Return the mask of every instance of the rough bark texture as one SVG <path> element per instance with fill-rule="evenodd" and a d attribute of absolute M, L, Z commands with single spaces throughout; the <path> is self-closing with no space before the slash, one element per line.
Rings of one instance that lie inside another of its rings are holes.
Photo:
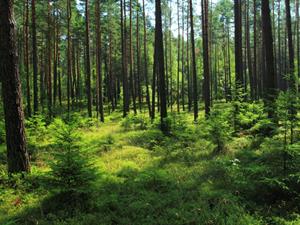
<path fill-rule="evenodd" d="M 273 104 L 276 96 L 276 77 L 274 67 L 273 41 L 270 12 L 269 4 L 269 0 L 262 0 L 262 29 L 264 48 L 266 65 L 265 63 L 264 91 L 264 98 L 267 112 L 269 117 L 272 118 L 274 117 L 274 109 Z"/>
<path fill-rule="evenodd" d="M 24 172 L 30 172 L 29 158 L 27 153 L 26 144 L 24 122 L 24 116 L 22 106 L 22 102 L 20 80 L 18 68 L 18 60 L 15 35 L 15 29 L 16 27 L 13 15 L 13 0 L 1 0 L 0 3 L 0 73 L 2 84 L 2 89 L 4 109 L 6 129 L 7 158 L 8 162 L 8 171 L 11 173 L 26 171 Z"/>

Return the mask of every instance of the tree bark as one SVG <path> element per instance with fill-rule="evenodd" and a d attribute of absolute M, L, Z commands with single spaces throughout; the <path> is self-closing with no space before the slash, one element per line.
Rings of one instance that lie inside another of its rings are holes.
<path fill-rule="evenodd" d="M 166 95 L 165 77 L 164 58 L 164 47 L 163 40 L 162 23 L 161 6 L 161 2 L 160 0 L 156 0 L 155 3 L 155 22 L 156 20 L 155 27 L 155 44 L 157 51 L 157 56 L 156 54 L 157 59 L 158 69 L 159 84 L 160 102 L 160 113 L 161 125 L 161 129 L 164 134 L 167 134 L 169 131 L 166 119 L 167 117 Z"/>
<path fill-rule="evenodd" d="M 87 100 L 88 106 L 87 104 L 88 110 L 88 116 L 91 117 L 92 117 L 92 104 L 91 85 L 91 72 L 90 53 L 90 39 L 89 16 L 89 0 L 86 0 L 85 3 L 85 24 L 86 28 L 85 32 L 86 56 L 86 84 Z"/>
<path fill-rule="evenodd" d="M 0 3 L 0 70 L 2 85 L 2 92 L 5 118 L 6 140 L 7 149 L 8 173 L 23 172 L 30 172 L 30 166 L 26 143 L 24 121 L 24 117 L 22 105 L 21 87 L 18 66 L 18 61 L 15 30 L 16 26 L 13 13 L 13 0 L 1 0 Z"/>
<path fill-rule="evenodd" d="M 31 117 L 31 100 L 30 83 L 29 64 L 29 0 L 26 0 L 26 4 L 25 15 L 26 13 L 25 20 L 25 53 L 24 53 L 26 78 L 26 91 L 27 107 L 27 111 L 28 117 Z"/>
<path fill-rule="evenodd" d="M 98 109 L 100 116 L 100 121 L 103 122 L 104 122 L 103 100 L 102 85 L 102 67 L 101 44 L 101 36 L 100 17 L 100 0 L 97 0 L 95 4 L 95 8 L 96 28 L 96 63 L 97 83 L 98 88 L 97 89 L 97 99 Z"/>
<path fill-rule="evenodd" d="M 197 82 L 196 63 L 195 46 L 194 33 L 193 14 L 193 9 L 192 0 L 189 0 L 190 14 L 190 20 L 191 38 L 192 64 L 193 83 L 193 100 L 194 116 L 194 120 L 197 121 L 198 117 L 198 99 Z"/>
<path fill-rule="evenodd" d="M 208 0 L 203 0 L 201 1 L 202 5 L 202 18 L 203 38 L 203 51 L 204 77 L 204 91 L 205 111 L 205 115 L 209 117 L 210 111 L 211 102 L 210 95 L 210 72 L 209 51 L 208 46 L 209 48 L 208 35 Z"/>
<path fill-rule="evenodd" d="M 273 41 L 272 29 L 271 24 L 271 18 L 270 13 L 269 0 L 262 0 L 262 26 L 263 44 L 265 53 L 265 57 L 264 60 L 266 61 L 265 68 L 264 90 L 264 97 L 266 110 L 268 114 L 268 117 L 273 119 L 274 117 L 274 104 L 273 106 L 276 96 L 276 77 L 274 67 Z"/>
<path fill-rule="evenodd" d="M 31 17 L 32 23 L 32 53 L 33 77 L 33 103 L 34 113 L 37 113 L 38 109 L 38 67 L 37 50 L 37 46 L 36 27 L 36 13 L 35 0 L 32 0 L 31 3 L 32 13 Z"/>

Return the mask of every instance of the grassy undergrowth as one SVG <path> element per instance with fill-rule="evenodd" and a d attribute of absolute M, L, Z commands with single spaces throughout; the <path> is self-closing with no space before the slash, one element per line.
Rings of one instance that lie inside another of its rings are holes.
<path fill-rule="evenodd" d="M 205 224 L 209 225 L 262 224 L 300 224 L 299 209 L 299 186 L 293 187 L 281 180 L 271 180 L 280 173 L 273 170 L 278 166 L 272 164 L 281 160 L 272 154 L 273 161 L 269 163 L 268 147 L 272 146 L 268 138 L 261 140 L 254 135 L 242 134 L 223 136 L 222 153 L 216 151 L 215 139 L 207 139 L 207 132 L 217 132 L 215 127 L 208 130 L 202 114 L 198 124 L 194 124 L 189 114 L 174 115 L 170 118 L 172 126 L 170 136 L 163 136 L 155 120 L 152 125 L 144 116 L 130 116 L 120 122 L 119 114 L 115 113 L 106 118 L 106 124 L 99 123 L 95 120 L 82 121 L 79 114 L 74 115 L 72 121 L 80 138 L 79 149 L 88 157 L 91 164 L 97 171 L 97 177 L 90 186 L 90 199 L 87 205 L 67 206 L 58 193 L 53 193 L 49 184 L 51 177 L 51 162 L 55 161 L 54 155 L 59 150 L 53 137 L 53 129 L 40 118 L 28 122 L 29 145 L 32 162 L 32 173 L 23 179 L 18 176 L 8 177 L 6 173 L 5 158 L 5 147 L 0 144 L 0 224 L 7 225 L 19 224 L 96 225 L 122 224 L 126 225 L 163 224 Z"/>

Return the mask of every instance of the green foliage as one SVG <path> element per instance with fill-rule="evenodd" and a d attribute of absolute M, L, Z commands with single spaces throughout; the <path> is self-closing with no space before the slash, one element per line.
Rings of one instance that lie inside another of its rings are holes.
<path fill-rule="evenodd" d="M 0 144 L 3 144 L 5 141 L 5 126 L 4 121 L 0 120 Z"/>
<path fill-rule="evenodd" d="M 33 115 L 32 117 L 25 121 L 26 133 L 27 139 L 28 151 L 31 157 L 31 160 L 36 160 L 37 155 L 39 150 L 43 145 L 43 143 L 47 142 L 49 138 L 46 136 L 48 136 L 48 132 L 47 128 L 46 119 L 43 115 L 37 114 L 39 115 Z"/>
<path fill-rule="evenodd" d="M 218 109 L 212 109 L 212 110 L 208 119 L 205 123 L 205 127 L 206 127 L 208 133 L 207 138 L 209 138 L 216 147 L 215 151 L 217 152 L 215 153 L 220 153 L 226 150 L 226 145 L 229 140 L 230 140 L 232 132 L 232 128 L 229 122 L 229 117 L 228 119 L 229 114 L 225 110 L 225 112 Z"/>
<path fill-rule="evenodd" d="M 298 125 L 299 119 L 297 115 L 295 114 L 298 107 L 297 103 L 295 99 L 296 97 L 294 93 L 289 90 L 285 92 L 280 92 L 276 102 L 277 108 L 277 114 L 279 125 L 279 132 L 283 133 L 285 137 L 285 138 L 289 138 L 286 136 L 289 136 L 290 143 L 294 143 L 294 131 L 297 125 Z"/>
<path fill-rule="evenodd" d="M 164 140 L 164 136 L 160 130 L 156 130 L 150 129 L 137 134 L 133 134 L 132 136 L 128 137 L 128 140 L 130 144 L 143 147 L 150 149 L 153 149 L 155 146 L 160 145 L 161 145 Z"/>
<path fill-rule="evenodd" d="M 122 120 L 121 125 L 124 129 L 125 131 L 132 130 L 146 130 L 148 127 L 150 122 L 149 118 L 144 115 L 145 114 L 134 115 L 130 114 Z"/>
<path fill-rule="evenodd" d="M 105 151 L 108 151 L 112 149 L 112 147 L 115 143 L 116 142 L 114 137 L 110 134 L 106 136 L 105 136 L 103 140 L 102 140 L 100 144 L 101 144 L 101 149 Z"/>
<path fill-rule="evenodd" d="M 265 117 L 262 105 L 256 103 L 252 103 L 242 102 L 243 103 L 239 103 L 239 108 L 238 113 L 236 117 L 236 126 L 240 129 L 242 130 L 251 129 L 256 123 L 265 118 Z"/>
<path fill-rule="evenodd" d="M 71 115 L 66 117 L 64 121 L 65 121 L 69 124 L 76 128 L 90 128 L 98 124 L 99 122 L 100 121 L 96 118 L 94 118 L 86 117 L 79 113 L 72 113 Z"/>
<path fill-rule="evenodd" d="M 88 159 L 88 156 L 81 151 L 78 145 L 78 142 L 80 139 L 78 134 L 72 125 L 68 125 L 59 119 L 55 119 L 51 126 L 50 126 L 53 132 L 57 146 L 57 150 L 54 155 L 54 161 L 51 165 L 51 171 L 53 186 L 54 187 L 53 191 L 60 194 L 67 202 L 72 204 L 77 203 L 84 201 L 92 189 L 92 184 L 96 177 L 95 169 L 91 165 Z"/>
<path fill-rule="evenodd" d="M 45 120 L 44 116 L 40 115 L 35 115 L 33 116 L 27 120 L 26 121 L 26 125 L 25 123 L 28 138 L 27 138 L 29 143 L 33 145 L 44 140 L 47 133 L 46 121 Z"/>

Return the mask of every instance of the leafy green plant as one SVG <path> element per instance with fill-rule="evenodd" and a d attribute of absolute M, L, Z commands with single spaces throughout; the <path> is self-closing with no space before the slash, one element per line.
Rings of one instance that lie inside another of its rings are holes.
<path fill-rule="evenodd" d="M 230 138 L 232 133 L 232 129 L 229 122 L 228 121 L 228 116 L 225 111 L 225 113 L 219 110 L 213 109 L 210 114 L 209 118 L 206 122 L 206 128 L 208 132 L 208 137 L 216 147 L 215 149 L 216 153 L 220 153 L 226 150 L 226 145 Z"/>
<path fill-rule="evenodd" d="M 248 129 L 255 125 L 260 119 L 264 117 L 263 107 L 259 104 L 255 103 L 242 103 L 240 108 L 240 112 L 238 116 L 239 123 L 240 127 L 244 129 Z"/>
<path fill-rule="evenodd" d="M 51 128 L 54 132 L 56 145 L 57 145 L 58 149 L 54 155 L 54 161 L 51 165 L 52 182 L 54 185 L 54 192 L 61 194 L 67 198 L 66 200 L 71 203 L 75 203 L 79 201 L 85 200 L 91 190 L 92 184 L 96 177 L 95 169 L 91 165 L 89 161 L 88 156 L 83 154 L 82 150 L 80 150 L 78 143 L 80 139 L 76 131 L 73 126 L 65 123 L 61 119 L 56 119 L 51 126 Z"/>
<path fill-rule="evenodd" d="M 46 118 L 42 115 L 35 115 L 25 121 L 27 123 L 25 124 L 27 135 L 28 151 L 31 156 L 31 160 L 35 160 L 37 154 L 43 142 L 47 142 L 47 138 L 49 133 L 47 129 L 47 127 Z"/>
<path fill-rule="evenodd" d="M 132 129 L 145 130 L 148 128 L 150 120 L 149 122 L 149 120 L 145 115 L 141 114 L 139 115 L 129 115 L 122 120 L 121 125 L 124 129 L 125 130 L 127 131 Z"/>
<path fill-rule="evenodd" d="M 0 120 L 0 144 L 3 144 L 5 141 L 5 126 L 4 121 Z"/>

